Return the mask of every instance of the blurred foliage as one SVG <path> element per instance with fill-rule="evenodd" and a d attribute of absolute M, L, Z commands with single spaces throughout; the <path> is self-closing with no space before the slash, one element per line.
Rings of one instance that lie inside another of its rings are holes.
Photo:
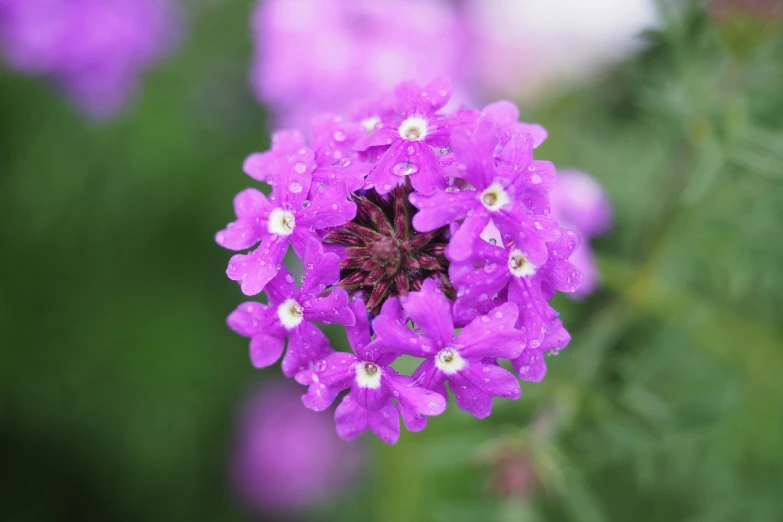
<path fill-rule="evenodd" d="M 545 382 L 525 385 L 521 401 L 496 401 L 493 417 L 480 422 L 453 408 L 418 435 L 404 433 L 396 448 L 365 438 L 371 454 L 365 474 L 353 491 L 301 516 L 302 520 L 446 521 L 511 520 L 642 521 L 774 521 L 783 519 L 783 387 L 780 376 L 783 369 L 783 233 L 783 34 L 779 21 L 766 19 L 721 20 L 696 7 L 666 10 L 663 29 L 649 34 L 647 50 L 599 82 L 529 110 L 524 118 L 545 124 L 551 135 L 537 156 L 591 172 L 605 184 L 616 207 L 616 228 L 596 243 L 606 287 L 587 301 L 572 303 L 558 296 L 558 307 L 575 340 L 550 365 Z M 107 127 L 84 122 L 45 82 L 0 72 L 0 385 L 0 519 L 12 521 L 77 520 L 250 520 L 233 503 L 225 481 L 232 417 L 243 390 L 266 373 L 254 371 L 247 360 L 246 341 L 227 330 L 223 318 L 242 299 L 238 288 L 222 276 L 229 254 L 213 244 L 212 234 L 231 218 L 230 198 L 249 183 L 239 168 L 245 155 L 268 146 L 265 116 L 247 91 L 246 70 L 251 50 L 246 31 L 250 1 L 194 4 L 187 47 L 148 76 L 138 104 Z M 514 468 L 530 474 L 528 488 L 501 483 Z"/>

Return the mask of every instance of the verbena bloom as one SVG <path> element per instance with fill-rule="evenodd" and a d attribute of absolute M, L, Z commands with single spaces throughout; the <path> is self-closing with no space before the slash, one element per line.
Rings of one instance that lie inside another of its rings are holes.
<path fill-rule="evenodd" d="M 249 156 L 244 165 L 246 173 L 257 180 L 267 182 L 272 188 L 272 195 L 268 198 L 260 191 L 251 188 L 241 192 L 234 200 L 237 219 L 216 235 L 217 242 L 233 250 L 243 250 L 261 241 L 261 246 L 249 254 L 237 254 L 231 260 L 227 272 L 230 278 L 241 282 L 242 291 L 247 295 L 256 295 L 280 272 L 282 260 L 290 244 L 299 256 L 303 256 L 306 242 L 310 238 L 319 238 L 317 231 L 344 224 L 356 215 L 356 205 L 347 199 L 348 189 L 344 181 L 313 183 L 313 173 L 316 169 L 315 157 L 311 150 L 301 148 L 289 154 L 257 154 Z"/>
<path fill-rule="evenodd" d="M 330 406 L 340 391 L 349 389 L 350 393 L 345 396 L 335 412 L 338 434 L 347 439 L 351 439 L 369 429 L 383 441 L 394 445 L 400 434 L 400 413 L 409 431 L 419 431 L 426 426 L 426 416 L 439 415 L 446 407 L 445 398 L 426 387 L 416 386 L 412 378 L 400 374 L 389 366 L 397 357 L 394 353 L 381 351 L 371 341 L 370 328 L 365 304 L 360 298 L 353 302 L 353 309 L 358 318 L 355 326 L 347 328 L 349 343 L 353 353 L 337 352 L 314 364 L 312 369 L 300 372 L 297 376 L 297 382 L 309 385 L 309 389 L 303 398 L 304 405 L 319 412 Z"/>
<path fill-rule="evenodd" d="M 348 109 L 359 97 L 391 87 L 402 80 L 409 79 L 425 82 L 441 75 L 455 77 L 466 72 L 464 58 L 467 43 L 462 21 L 456 6 L 443 0 L 265 0 L 259 2 L 252 19 L 252 31 L 255 47 L 254 61 L 251 73 L 251 82 L 258 99 L 272 109 L 276 121 L 287 126 L 305 127 L 311 116 L 324 111 Z"/>
<path fill-rule="evenodd" d="M 269 299 L 269 305 L 253 302 L 247 302 L 239 306 L 228 318 L 228 325 L 239 334 L 251 338 L 250 355 L 252 363 L 259 368 L 267 367 L 277 362 L 283 352 L 286 338 L 288 340 L 288 350 L 282 364 L 284 374 L 290 377 L 305 368 L 309 362 L 328 353 L 328 340 L 313 323 L 352 325 L 357 321 L 349 307 L 349 296 L 343 288 L 334 288 L 325 296 L 321 296 L 324 289 L 339 280 L 340 262 L 338 256 L 331 253 L 324 253 L 320 241 L 310 238 L 304 255 L 305 271 L 301 288 L 297 289 L 294 278 L 284 266 L 266 288 Z"/>
<path fill-rule="evenodd" d="M 254 388 L 243 402 L 237 416 L 229 472 L 233 493 L 241 504 L 260 514 L 287 514 L 320 502 L 330 500 L 355 477 L 361 465 L 362 453 L 358 446 L 347 444 L 336 435 L 330 419 L 301 407 L 299 388 L 294 383 L 272 382 Z"/>
<path fill-rule="evenodd" d="M 477 317 L 455 336 L 450 302 L 432 279 L 427 279 L 421 290 L 400 298 L 403 314 L 397 299 L 391 299 L 385 304 L 383 313 L 373 321 L 377 346 L 392 353 L 408 355 L 425 359 L 412 376 L 424 387 L 435 390 L 446 399 L 445 383 L 448 382 L 459 407 L 479 418 L 487 417 L 491 413 L 492 397 L 519 398 L 521 389 L 515 376 L 503 368 L 484 359 L 514 359 L 520 355 L 524 347 L 524 334 L 515 328 L 518 316 L 517 305 L 507 302 L 493 309 L 490 314 Z M 417 326 L 417 333 L 410 330 L 406 323 L 408 319 Z"/>
<path fill-rule="evenodd" d="M 578 232 L 583 241 L 576 249 L 571 258 L 571 262 L 578 267 L 582 275 L 582 284 L 572 296 L 576 298 L 582 298 L 593 292 L 599 284 L 600 276 L 588 239 L 606 233 L 612 225 L 613 215 L 611 203 L 605 191 L 598 181 L 587 173 L 573 170 L 568 170 L 560 173 L 551 194 L 551 203 L 552 213 L 562 225 Z"/>
<path fill-rule="evenodd" d="M 282 371 L 309 388 L 302 398 L 305 406 L 321 412 L 347 391 L 334 412 L 338 434 L 349 440 L 368 430 L 389 444 L 398 440 L 402 420 L 408 431 L 419 431 L 446 407 L 448 385 L 459 407 L 482 419 L 490 414 L 494 398 L 517 399 L 521 393 L 518 380 L 539 381 L 547 371 L 543 353 L 564 348 L 571 338 L 549 302 L 557 291 L 576 292 L 582 276 L 569 260 L 580 239 L 550 215 L 549 193 L 557 182 L 553 164 L 533 158 L 535 149 L 548 135 L 540 125 L 519 122 L 517 108 L 505 101 L 478 110 L 465 108 L 445 113 L 451 83 L 439 78 L 423 87 L 411 82 L 401 83 L 392 93 L 362 103 L 349 115 L 328 114 L 314 118 L 308 143 L 297 131 L 276 132 L 270 151 L 249 156 L 244 171 L 267 184 L 272 196 L 247 188 L 235 198 L 236 221 L 216 236 L 219 244 L 236 251 L 260 244 L 252 253 L 233 256 L 227 275 L 240 283 L 244 293 L 267 293 L 268 303 L 244 303 L 228 318 L 231 327 L 251 339 L 251 357 L 258 367 L 276 362 L 288 337 L 288 349 Z M 336 352 L 312 322 L 345 324 L 351 352 Z M 281 262 L 290 245 L 305 264 L 304 281 L 300 290 Z M 423 359 L 418 369 L 410 376 L 395 371 L 394 362 L 401 354 Z M 517 376 L 502 365 L 505 359 Z"/>
<path fill-rule="evenodd" d="M 0 3 L 0 51 L 11 67 L 28 74 L 50 77 L 89 116 L 100 119 L 114 116 L 121 111 L 138 89 L 142 73 L 165 55 L 177 41 L 181 31 L 181 22 L 178 12 L 171 0 L 5 0 Z"/>

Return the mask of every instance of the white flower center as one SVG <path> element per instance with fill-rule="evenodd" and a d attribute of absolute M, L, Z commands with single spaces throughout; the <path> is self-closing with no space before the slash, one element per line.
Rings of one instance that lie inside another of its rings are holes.
<path fill-rule="evenodd" d="M 411 116 L 402 122 L 399 128 L 399 134 L 403 139 L 411 141 L 422 141 L 427 135 L 428 124 L 426 120 L 417 116 Z"/>
<path fill-rule="evenodd" d="M 448 375 L 452 375 L 463 369 L 467 364 L 467 362 L 455 349 L 447 348 L 439 351 L 435 358 L 435 365 L 439 370 Z"/>
<path fill-rule="evenodd" d="M 510 203 L 510 199 L 506 191 L 498 182 L 493 183 L 479 195 L 481 202 L 489 211 L 494 212 L 499 210 L 507 204 Z"/>
<path fill-rule="evenodd" d="M 523 254 L 521 250 L 515 249 L 509 254 L 508 266 L 511 273 L 517 277 L 528 277 L 534 275 L 538 268 L 530 262 Z"/>
<path fill-rule="evenodd" d="M 370 134 L 375 130 L 375 125 L 381 121 L 379 117 L 375 116 L 374 117 L 370 117 L 362 120 L 360 123 Z"/>
<path fill-rule="evenodd" d="M 289 298 L 278 307 L 277 312 L 278 317 L 285 328 L 291 330 L 303 322 L 303 308 L 294 298 Z"/>
<path fill-rule="evenodd" d="M 283 235 L 285 236 L 290 235 L 293 233 L 295 226 L 295 216 L 291 211 L 280 208 L 276 208 L 271 212 L 269 216 L 268 231 L 273 234 Z"/>
<path fill-rule="evenodd" d="M 382 372 L 379 366 L 371 362 L 364 362 L 356 365 L 355 369 L 356 373 L 356 382 L 360 387 L 374 389 L 378 389 L 381 385 L 381 378 Z"/>

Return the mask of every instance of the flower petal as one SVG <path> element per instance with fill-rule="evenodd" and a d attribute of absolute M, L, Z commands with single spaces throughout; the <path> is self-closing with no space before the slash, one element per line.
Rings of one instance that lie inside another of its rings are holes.
<path fill-rule="evenodd" d="M 310 368 L 297 373 L 296 378 L 297 382 L 309 386 L 307 393 L 302 398 L 304 405 L 312 410 L 321 411 L 329 407 L 341 390 L 350 388 L 353 383 L 355 375 L 352 367 L 358 359 L 352 354 L 341 352 L 335 352 L 326 357 L 323 362 L 317 361 Z"/>
<path fill-rule="evenodd" d="M 304 322 L 294 329 L 289 336 L 288 348 L 282 363 L 282 368 L 283 372 L 286 377 L 293 377 L 299 372 L 307 369 L 311 363 L 316 363 L 324 359 L 333 352 L 329 344 L 328 339 L 319 328 L 309 322 Z"/>
<path fill-rule="evenodd" d="M 416 231 L 423 232 L 432 231 L 466 216 L 470 210 L 481 204 L 477 200 L 477 192 L 470 190 L 451 192 L 445 190 L 436 192 L 430 196 L 426 196 L 416 193 L 411 193 L 409 197 L 410 203 L 419 210 L 413 217 L 412 224 Z"/>
<path fill-rule="evenodd" d="M 283 264 L 278 274 L 263 288 L 268 297 L 270 306 L 275 308 L 275 313 L 277 306 L 295 295 L 297 290 L 294 277 Z"/>
<path fill-rule="evenodd" d="M 278 361 L 283 352 L 285 345 L 285 339 L 282 337 L 275 337 L 262 333 L 252 336 L 250 344 L 250 358 L 254 367 L 259 368 L 264 368 L 270 366 Z"/>
<path fill-rule="evenodd" d="M 466 381 L 470 383 L 482 392 L 491 396 L 511 399 L 516 400 L 521 396 L 521 388 L 517 378 L 509 371 L 495 364 L 482 363 L 469 366 L 466 371 L 460 372 L 461 377 Z"/>
<path fill-rule="evenodd" d="M 395 318 L 383 311 L 387 308 L 385 303 L 381 313 L 374 319 L 372 323 L 376 336 L 370 346 L 377 352 L 387 352 L 399 355 L 405 354 L 417 357 L 426 357 L 435 352 L 430 341 L 408 327 L 404 320 Z"/>
<path fill-rule="evenodd" d="M 523 350 L 526 339 L 525 334 L 515 328 L 518 317 L 518 309 L 516 304 L 509 302 L 501 305 L 493 310 L 489 314 L 478 317 L 465 327 L 456 338 L 456 344 L 462 357 L 477 359 L 488 357 L 510 359 L 518 357 Z"/>
<path fill-rule="evenodd" d="M 489 213 L 482 208 L 477 210 L 471 215 L 467 217 L 459 228 L 454 233 L 446 251 L 447 256 L 452 262 L 463 261 L 469 258 L 472 254 L 475 241 L 479 238 L 482 232 L 490 220 Z"/>
<path fill-rule="evenodd" d="M 356 204 L 348 199 L 349 192 L 344 182 L 314 185 L 309 197 L 310 204 L 296 213 L 297 227 L 312 227 L 316 230 L 342 225 L 353 219 L 356 215 Z"/>
<path fill-rule="evenodd" d="M 368 352 L 367 348 L 371 341 L 371 337 L 369 317 L 364 301 L 360 296 L 356 296 L 350 305 L 355 318 L 355 324 L 346 328 L 346 333 L 350 347 L 359 357 L 365 360 L 374 360 L 374 357 L 368 357 Z"/>
<path fill-rule="evenodd" d="M 450 301 L 446 297 L 433 279 L 429 278 L 424 281 L 421 290 L 408 293 L 408 295 L 400 298 L 403 307 L 415 324 L 424 334 L 439 349 L 451 342 L 454 336 L 454 328 Z"/>
<path fill-rule="evenodd" d="M 390 386 L 396 399 L 406 427 L 410 431 L 420 431 L 426 427 L 426 416 L 432 416 L 442 414 L 446 407 L 446 398 L 441 395 L 426 388 L 411 385 L 409 377 L 399 376 L 401 377 L 390 379 Z"/>
<path fill-rule="evenodd" d="M 450 387 L 455 396 L 457 406 L 461 409 L 481 419 L 489 416 L 492 408 L 492 397 L 474 386 L 469 381 L 462 379 L 461 372 L 449 378 L 450 383 Z"/>
<path fill-rule="evenodd" d="M 227 275 L 231 280 L 240 281 L 242 292 L 246 295 L 255 295 L 262 291 L 269 281 L 275 277 L 282 267 L 281 263 L 290 242 L 287 236 L 271 235 L 265 238 L 260 246 L 248 255 L 239 254 L 232 256 L 227 269 Z"/>
<path fill-rule="evenodd" d="M 259 332 L 264 332 L 274 325 L 276 318 L 274 310 L 266 305 L 256 302 L 248 301 L 240 305 L 228 316 L 227 321 L 228 326 L 235 332 L 246 337 L 250 337 Z"/>
<path fill-rule="evenodd" d="M 381 440 L 392 445 L 396 443 L 399 437 L 400 429 L 400 418 L 394 406 L 390 404 L 379 410 L 372 411 L 364 408 L 358 404 L 348 394 L 337 408 L 335 412 L 335 419 L 338 435 L 347 440 L 351 440 L 369 429 Z"/>
<path fill-rule="evenodd" d="M 264 227 L 258 223 L 249 220 L 241 219 L 228 224 L 226 228 L 216 233 L 215 240 L 218 244 L 230 250 L 236 251 L 245 250 L 251 247 L 260 241 L 264 235 Z"/>
<path fill-rule="evenodd" d="M 304 320 L 321 322 L 327 325 L 332 323 L 349 326 L 355 324 L 356 319 L 349 305 L 350 299 L 346 291 L 342 288 L 335 288 L 325 297 L 314 297 L 306 298 L 300 303 L 303 307 Z"/>
<path fill-rule="evenodd" d="M 307 240 L 304 256 L 304 269 L 305 273 L 301 291 L 303 295 L 318 295 L 328 286 L 330 286 L 339 281 L 340 277 L 340 259 L 336 254 L 328 253 L 324 253 L 323 245 L 317 238 L 312 237 Z"/>
<path fill-rule="evenodd" d="M 520 378 L 525 381 L 534 382 L 539 382 L 546 376 L 547 368 L 543 355 L 539 350 L 531 349 L 525 349 L 519 357 L 511 361 L 512 365 Z"/>

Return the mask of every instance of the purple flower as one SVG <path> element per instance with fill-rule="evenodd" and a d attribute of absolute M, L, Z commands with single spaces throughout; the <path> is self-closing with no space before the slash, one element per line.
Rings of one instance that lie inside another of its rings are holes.
<path fill-rule="evenodd" d="M 168 0 L 32 0 L 6 0 L 0 3 L 0 51 L 10 66 L 28 74 L 48 76 L 53 79 L 88 116 L 100 119 L 109 118 L 118 114 L 138 89 L 141 74 L 167 53 L 177 41 L 181 30 L 180 16 L 172 2 Z"/>
<path fill-rule="evenodd" d="M 272 109 L 277 123 L 290 127 L 306 127 L 312 116 L 326 111 L 347 110 L 359 99 L 393 87 L 396 83 L 408 79 L 425 82 L 442 75 L 455 78 L 468 71 L 463 66 L 467 39 L 458 10 L 447 2 L 428 0 L 379 0 L 367 1 L 345 0 L 266 0 L 258 4 L 252 20 L 255 53 L 251 82 L 258 99 Z"/>
<path fill-rule="evenodd" d="M 423 88 L 410 81 L 396 86 L 394 101 L 394 114 L 390 117 L 382 119 L 375 125 L 373 132 L 365 134 L 355 145 L 356 150 L 365 150 L 371 147 L 384 147 L 384 152 L 369 174 L 366 187 L 373 188 L 380 194 L 386 194 L 409 176 L 414 189 L 424 194 L 432 194 L 437 189 L 446 186 L 435 148 L 447 148 L 449 144 L 449 134 L 453 126 L 449 120 L 436 112 L 445 106 L 451 95 L 451 82 L 446 79 L 438 79 Z"/>
<path fill-rule="evenodd" d="M 582 275 L 581 286 L 571 296 L 577 299 L 585 297 L 593 292 L 599 283 L 600 275 L 588 239 L 605 233 L 611 228 L 613 217 L 611 203 L 601 185 L 591 175 L 577 171 L 569 170 L 560 173 L 551 194 L 552 215 L 565 227 L 575 230 L 584 240 L 571 256 L 571 261 L 580 271 Z"/>
<path fill-rule="evenodd" d="M 464 220 L 452 238 L 447 253 L 452 261 L 463 261 L 471 255 L 473 243 L 492 220 L 504 239 L 515 241 L 533 263 L 540 265 L 544 263 L 547 255 L 546 242 L 558 239 L 560 232 L 558 224 L 544 213 L 537 214 L 527 207 L 542 207 L 541 200 L 545 204 L 548 191 L 554 184 L 555 170 L 551 162 L 532 160 L 535 137 L 525 132 L 517 132 L 502 146 L 499 139 L 503 134 L 489 118 L 483 117 L 474 129 L 460 128 L 453 131 L 451 141 L 458 162 L 454 174 L 465 182 L 460 185 L 455 185 L 429 196 L 415 193 L 410 196 L 411 203 L 420 210 L 413 219 L 413 225 L 420 233 L 434 230 L 456 220 Z"/>
<path fill-rule="evenodd" d="M 592 0 L 588 2 L 575 2 L 571 0 L 549 0 L 545 2 L 527 2 L 516 0 L 463 0 L 461 3 L 471 44 L 470 54 L 465 59 L 465 65 L 471 72 L 472 87 L 492 97 L 508 97 L 527 102 L 548 96 L 594 78 L 615 62 L 627 57 L 645 44 L 640 36 L 645 29 L 658 25 L 660 18 L 655 0 Z"/>
<path fill-rule="evenodd" d="M 535 265 L 516 244 L 493 244 L 480 238 L 475 241 L 472 257 L 460 262 L 452 262 L 449 271 L 450 279 L 457 292 L 454 313 L 460 323 L 471 320 L 478 314 L 487 313 L 499 302 L 512 302 L 518 306 L 520 313 L 518 326 L 525 334 L 522 348 L 538 349 L 559 314 L 547 303 L 557 290 L 564 292 L 574 292 L 579 287 L 581 276 L 579 271 L 569 262 L 568 258 L 578 245 L 579 238 L 573 231 L 567 230 L 555 241 L 546 243 L 547 252 L 544 265 Z"/>
<path fill-rule="evenodd" d="M 432 279 L 427 279 L 420 292 L 412 292 L 400 299 L 404 315 L 397 300 L 388 300 L 381 315 L 374 319 L 373 326 L 377 336 L 374 344 L 378 349 L 402 355 L 406 354 L 425 359 L 412 376 L 424 387 L 436 391 L 446 399 L 445 383 L 448 382 L 459 407 L 479 418 L 489 417 L 492 406 L 492 397 L 519 398 L 521 393 L 518 381 L 511 373 L 486 359 L 513 359 L 519 357 L 524 347 L 524 334 L 514 328 L 518 315 L 517 305 L 510 302 L 500 305 L 488 314 L 476 318 L 455 336 L 450 303 Z M 410 330 L 406 324 L 407 319 L 412 320 L 419 332 Z"/>
<path fill-rule="evenodd" d="M 230 279 L 240 281 L 242 290 L 247 295 L 256 295 L 280 272 L 282 260 L 291 244 L 298 256 L 303 256 L 306 242 L 310 238 L 320 239 L 316 231 L 344 224 L 355 216 L 357 206 L 347 199 L 348 191 L 343 181 L 332 183 L 313 183 L 313 172 L 316 167 L 312 150 L 302 148 L 292 153 L 272 156 L 268 154 L 253 154 L 245 162 L 244 169 L 247 174 L 256 179 L 268 182 L 272 187 L 272 195 L 268 198 L 261 192 L 255 189 L 247 189 L 236 196 L 234 203 L 235 211 L 238 219 L 216 235 L 216 240 L 220 245 L 233 250 L 242 250 L 261 242 L 260 246 L 249 254 L 239 254 L 232 257 L 227 270 Z"/>
<path fill-rule="evenodd" d="M 251 339 L 251 358 L 258 367 L 272 365 L 282 354 L 286 337 L 289 341 L 282 372 L 309 388 L 302 401 L 310 409 L 325 410 L 347 389 L 335 413 L 338 434 L 349 440 L 368 430 L 390 444 L 399 439 L 400 415 L 410 432 L 424 429 L 428 416 L 440 414 L 446 406 L 446 382 L 457 397 L 457 406 L 480 418 L 490 415 L 493 397 L 519 398 L 521 392 L 517 378 L 498 363 L 506 359 L 523 380 L 539 381 L 546 371 L 543 354 L 564 348 L 571 338 L 550 302 L 557 291 L 572 293 L 579 287 L 581 275 L 568 259 L 578 244 L 578 235 L 550 216 L 550 193 L 556 182 L 553 164 L 533 158 L 533 151 L 548 137 L 543 126 L 518 121 L 518 109 L 508 102 L 496 102 L 480 111 L 466 107 L 450 112 L 442 110 L 450 95 L 450 82 L 440 79 L 422 88 L 411 82 L 400 84 L 393 94 L 360 101 L 347 116 L 331 113 L 313 117 L 308 140 L 296 130 L 275 133 L 270 151 L 249 156 L 244 171 L 271 186 L 271 197 L 251 188 L 240 193 L 234 202 L 238 219 L 217 235 L 218 243 L 239 251 L 261 243 L 255 251 L 232 257 L 228 272 L 230 279 L 241 280 L 244 293 L 266 292 L 270 304 L 246 303 L 229 317 L 230 326 Z M 314 322 L 345 324 L 352 353 L 334 352 Z M 307 278 L 298 292 L 281 262 L 290 243 L 307 268 Z M 413 375 L 402 375 L 390 366 L 402 354 L 424 359 Z"/>
<path fill-rule="evenodd" d="M 318 412 L 329 407 L 340 392 L 346 389 L 350 390 L 336 409 L 335 416 L 338 434 L 345 439 L 352 439 L 369 429 L 383 441 L 393 445 L 398 440 L 400 429 L 399 415 L 402 415 L 405 425 L 410 431 L 421 431 L 426 425 L 426 416 L 438 415 L 444 411 L 446 404 L 444 397 L 425 388 L 417 386 L 411 377 L 401 375 L 389 366 L 396 359 L 396 355 L 379 351 L 371 342 L 369 322 L 362 299 L 355 299 L 351 306 L 357 319 L 356 325 L 346 329 L 353 353 L 336 352 L 315 364 L 314 368 L 296 374 L 297 382 L 310 386 L 303 398 L 304 405 Z"/>
<path fill-rule="evenodd" d="M 255 302 L 247 302 L 241 305 L 229 316 L 227 321 L 230 327 L 239 334 L 250 338 L 250 358 L 255 367 L 262 368 L 273 364 L 281 357 L 286 337 L 288 340 L 288 350 L 282 364 L 284 374 L 290 377 L 313 361 L 321 358 L 332 351 L 325 336 L 313 323 L 355 325 L 354 315 L 349 307 L 349 297 L 343 288 L 333 288 L 325 295 L 326 289 L 339 280 L 339 259 L 335 254 L 324 253 L 319 241 L 312 237 L 308 242 L 304 258 L 305 264 L 305 274 L 301 288 L 297 289 L 292 275 L 284 267 L 265 289 L 270 299 L 268 305 Z"/>
<path fill-rule="evenodd" d="M 256 387 L 244 401 L 236 419 L 235 436 L 230 463 L 230 477 L 234 492 L 241 503 L 259 514 L 287 514 L 332 498 L 346 485 L 354 479 L 362 461 L 362 450 L 357 446 L 344 443 L 335 433 L 330 419 L 302 408 L 298 387 L 289 383 L 275 382 Z"/>

